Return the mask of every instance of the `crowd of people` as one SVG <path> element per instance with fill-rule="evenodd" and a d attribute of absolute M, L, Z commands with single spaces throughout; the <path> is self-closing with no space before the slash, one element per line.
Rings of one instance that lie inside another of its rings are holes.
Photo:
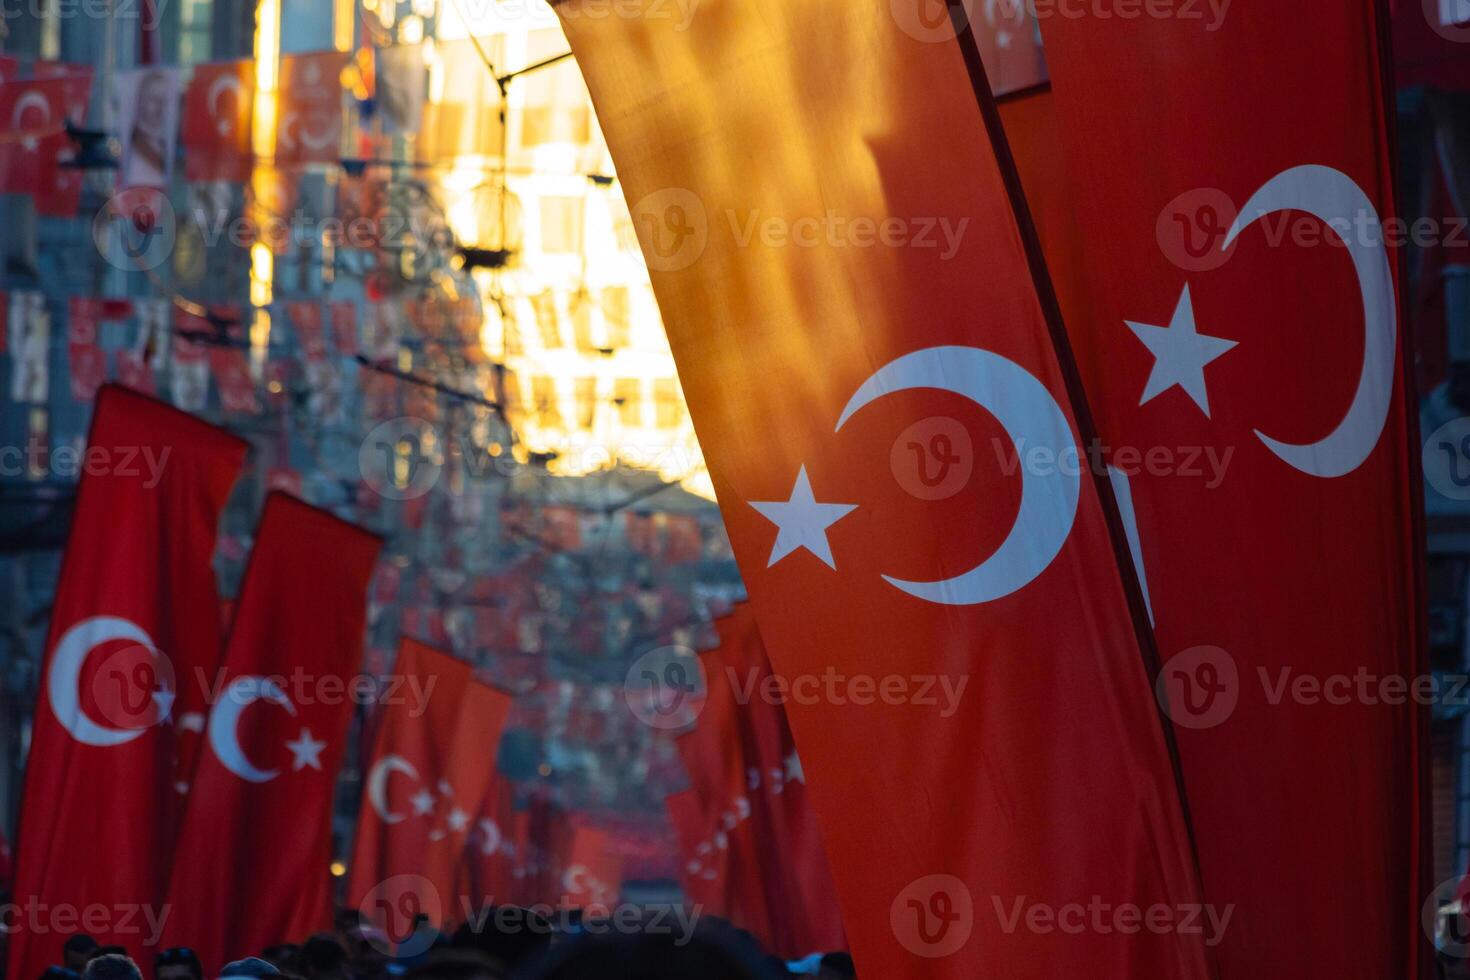
<path fill-rule="evenodd" d="M 86 934 L 72 934 L 61 946 L 62 963 L 49 968 L 38 980 L 207 980 L 273 980 L 680 980 L 774 980 L 794 976 L 813 976 L 821 980 L 853 980 L 856 974 L 850 954 L 836 951 L 791 964 L 764 951 L 754 936 L 719 918 L 699 917 L 688 933 L 652 926 L 653 917 L 641 919 L 643 925 L 575 917 L 556 925 L 533 910 L 517 909 L 444 934 L 422 923 L 425 942 L 392 944 L 385 935 L 358 921 L 356 913 L 343 913 L 333 931 L 318 933 L 298 943 L 280 943 L 209 972 L 195 951 L 182 945 L 158 951 L 151 964 L 138 964 L 123 947 L 102 945 Z"/>

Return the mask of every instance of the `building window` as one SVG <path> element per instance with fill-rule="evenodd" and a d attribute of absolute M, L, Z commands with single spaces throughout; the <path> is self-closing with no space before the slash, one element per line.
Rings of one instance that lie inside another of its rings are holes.
<path fill-rule="evenodd" d="M 575 396 L 578 427 L 583 430 L 588 430 L 592 428 L 596 417 L 597 399 L 597 379 L 593 377 L 582 377 L 575 380 Z"/>
<path fill-rule="evenodd" d="M 534 376 L 532 380 L 532 396 L 538 424 L 544 427 L 561 427 L 563 422 L 558 403 L 555 379 L 548 376 Z"/>
<path fill-rule="evenodd" d="M 616 379 L 614 387 L 614 401 L 618 408 L 620 421 L 623 426 L 631 428 L 642 427 L 642 385 L 639 379 Z"/>
<path fill-rule="evenodd" d="M 564 197 L 552 196 L 542 198 L 540 202 L 541 246 L 543 252 L 550 254 L 575 254 L 583 251 L 583 222 L 584 200 L 579 197 Z"/>
<path fill-rule="evenodd" d="M 603 289 L 601 295 L 601 308 L 606 327 L 607 347 L 615 350 L 629 347 L 631 342 L 630 305 L 628 288 L 624 286 L 614 286 Z"/>
<path fill-rule="evenodd" d="M 654 396 L 656 412 L 656 426 L 661 429 L 675 429 L 683 422 L 683 404 L 677 380 L 673 378 L 661 378 L 654 381 Z"/>

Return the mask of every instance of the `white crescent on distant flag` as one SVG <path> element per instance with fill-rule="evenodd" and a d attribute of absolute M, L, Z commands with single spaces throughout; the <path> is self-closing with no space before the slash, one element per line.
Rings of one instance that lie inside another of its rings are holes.
<path fill-rule="evenodd" d="M 239 718 L 245 708 L 256 701 L 262 700 L 284 707 L 291 716 L 296 716 L 296 708 L 284 691 L 271 679 L 247 674 L 232 681 L 211 711 L 208 723 L 208 740 L 216 756 L 226 769 L 243 779 L 257 783 L 267 782 L 279 775 L 279 770 L 267 770 L 256 767 L 248 759 L 238 741 Z"/>
<path fill-rule="evenodd" d="M 243 97 L 242 85 L 238 77 L 231 74 L 222 74 L 211 83 L 207 92 L 207 106 L 211 116 L 216 119 L 218 130 L 222 135 L 228 133 L 234 126 L 234 120 L 229 117 L 221 117 L 218 106 L 219 101 L 226 90 L 233 92 L 237 101 Z"/>
<path fill-rule="evenodd" d="M 366 790 L 370 804 L 384 824 L 395 824 L 406 818 L 403 814 L 392 811 L 387 800 L 387 789 L 388 777 L 394 772 L 401 773 L 417 781 L 418 775 L 415 767 L 403 757 L 390 754 L 378 761 L 370 771 L 366 784 Z"/>

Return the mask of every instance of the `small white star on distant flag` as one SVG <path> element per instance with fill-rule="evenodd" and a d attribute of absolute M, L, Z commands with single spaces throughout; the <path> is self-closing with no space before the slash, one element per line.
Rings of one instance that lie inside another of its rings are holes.
<path fill-rule="evenodd" d="M 435 801 L 434 795 L 426 789 L 422 789 L 409 799 L 415 815 L 425 815 L 433 812 Z"/>
<path fill-rule="evenodd" d="M 459 833 L 464 833 L 470 823 L 470 817 L 465 811 L 455 806 L 449 813 L 447 817 L 447 822 L 450 830 Z"/>
<path fill-rule="evenodd" d="M 327 745 L 325 741 L 315 740 L 310 730 L 304 727 L 296 740 L 285 743 L 287 748 L 293 753 L 292 771 L 298 771 L 308 766 L 319 771 L 322 769 L 320 754 Z"/>
<path fill-rule="evenodd" d="M 778 534 L 768 562 L 768 568 L 800 548 L 805 548 L 835 571 L 835 562 L 827 536 L 827 528 L 857 508 L 855 504 L 820 503 L 815 500 L 805 465 L 800 470 L 789 500 L 773 502 L 750 502 L 751 506 L 778 527 Z"/>
<path fill-rule="evenodd" d="M 802 764 L 797 753 L 794 752 L 785 758 L 785 767 L 786 771 L 785 776 L 787 782 L 800 782 L 804 784 L 805 780 Z"/>
<path fill-rule="evenodd" d="M 1236 346 L 1238 342 L 1198 334 L 1189 288 L 1186 284 L 1168 328 L 1125 320 L 1126 324 L 1156 359 L 1140 401 L 1141 406 L 1176 385 L 1182 388 L 1208 418 L 1210 409 L 1204 371 L 1206 366 Z"/>

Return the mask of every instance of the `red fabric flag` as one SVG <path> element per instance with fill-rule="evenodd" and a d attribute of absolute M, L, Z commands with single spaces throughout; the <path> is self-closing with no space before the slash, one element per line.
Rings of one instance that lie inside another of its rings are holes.
<path fill-rule="evenodd" d="M 209 361 L 219 392 L 221 407 L 228 413 L 258 414 L 261 410 L 254 380 L 251 376 L 246 351 L 230 348 L 216 347 L 209 350 Z"/>
<path fill-rule="evenodd" d="M 173 762 L 178 717 L 186 699 L 173 697 L 195 670 L 212 671 L 220 655 L 219 599 L 211 563 L 220 511 L 244 461 L 245 444 L 229 434 L 128 389 L 105 385 L 98 395 L 72 526 L 52 613 L 22 803 L 14 900 L 24 914 L 15 915 L 8 953 L 8 976 L 36 977 L 59 957 L 62 927 L 46 914 L 61 908 L 106 910 L 90 932 L 102 943 L 121 944 L 139 958 L 145 943 L 157 940 L 176 821 Z"/>
<path fill-rule="evenodd" d="M 313 361 L 323 359 L 326 354 L 326 339 L 324 328 L 322 304 L 315 301 L 294 301 L 286 304 L 286 312 L 296 332 L 298 341 L 306 358 Z"/>
<path fill-rule="evenodd" d="M 81 194 L 83 170 L 61 165 L 73 159 L 76 145 L 67 134 L 63 125 L 62 129 L 41 139 L 38 151 L 40 162 L 34 196 L 37 215 L 71 218 L 77 214 Z M 44 76 L 58 80 L 60 104 L 67 120 L 78 126 L 85 125 L 90 102 L 93 74 L 91 66 L 63 64 L 55 67 L 54 73 Z M 41 62 L 37 67 L 37 77 L 42 77 Z"/>
<path fill-rule="evenodd" d="M 514 793 L 511 781 L 498 771 L 493 774 L 490 788 L 486 794 L 465 850 L 464 862 L 467 869 L 460 879 L 468 882 L 468 894 L 474 900 L 477 909 L 493 904 L 509 903 L 515 887 L 513 872 L 516 860 Z"/>
<path fill-rule="evenodd" d="M 331 925 L 332 803 L 355 702 L 351 687 L 361 661 L 367 589 L 381 541 L 370 533 L 282 493 L 268 495 L 235 610 L 221 671 L 200 680 L 212 689 L 205 750 L 200 758 L 186 807 L 170 888 L 169 945 L 189 945 L 199 953 L 207 973 L 287 937 L 302 937 Z"/>
<path fill-rule="evenodd" d="M 1182 19 L 1045 20 L 1043 27 L 1090 289 L 1067 320 L 1112 466 L 1123 471 L 1164 668 L 1159 682 L 1174 716 L 1206 894 L 1213 905 L 1236 909 L 1219 951 L 1222 980 L 1260 976 L 1415 977 L 1427 964 L 1419 914 L 1425 900 L 1421 715 L 1413 697 L 1383 696 L 1379 683 L 1414 684 L 1427 670 L 1416 623 L 1421 605 L 1422 494 L 1417 485 L 1417 410 L 1410 397 L 1399 298 L 1400 247 L 1389 139 L 1394 123 L 1383 4 L 1303 0 L 1288 6 L 1236 5 L 1212 27 Z M 1301 696 L 1302 683 L 1352 692 L 1342 699 Z"/>
<path fill-rule="evenodd" d="M 393 675 L 406 681 L 399 695 L 386 703 L 365 783 L 347 897 L 398 943 L 410 935 L 411 918 L 399 915 L 398 897 L 409 894 L 434 923 L 463 918 L 466 910 L 454 900 L 457 875 L 474 815 L 479 812 L 492 783 L 498 741 L 510 708 L 509 696 L 474 679 L 469 665 L 415 641 L 403 639 Z"/>
<path fill-rule="evenodd" d="M 740 671 L 742 650 L 724 645 L 700 655 L 707 688 L 696 727 L 675 739 L 692 787 L 702 806 L 704 831 L 695 857 L 713 861 L 723 893 L 717 904 L 727 909 L 726 915 L 737 925 L 755 934 L 768 948 L 775 948 L 778 939 L 775 923 L 779 902 L 773 903 L 773 862 L 767 841 L 760 836 L 767 827 L 756 826 L 746 775 L 752 764 L 746 726 L 749 705 L 738 701 L 734 681 Z"/>
<path fill-rule="evenodd" d="M 693 788 L 672 794 L 665 799 L 665 806 L 678 839 L 682 864 L 680 880 L 688 904 L 701 909 L 707 914 L 728 918 L 729 912 L 723 881 L 725 870 L 724 857 L 727 851 L 717 850 L 709 840 L 704 805 Z"/>
<path fill-rule="evenodd" d="M 342 91 L 340 76 L 349 56 L 343 52 L 329 51 L 282 56 L 280 70 L 280 122 L 277 131 L 275 164 L 336 163 L 341 159 Z"/>
<path fill-rule="evenodd" d="M 788 705 L 860 973 L 889 977 L 1206 976 L 1207 948 L 1196 929 L 1121 931 L 1106 926 L 1144 911 L 1182 922 L 1201 901 L 1164 729 L 1151 694 L 1150 639 L 1108 480 L 1081 465 L 1091 432 L 1046 284 L 1032 288 L 1041 264 L 1007 158 L 991 145 L 999 126 L 969 33 L 935 42 L 905 32 L 885 4 L 845 8 L 840 19 L 817 0 L 770 6 L 739 0 L 675 33 L 645 18 L 591 18 L 565 0 L 563 26 L 583 68 L 628 199 L 721 508 L 775 669 L 794 683 L 832 691 Z M 1062 931 L 1028 926 L 1079 900 L 1110 909 L 1103 927 Z"/>
<path fill-rule="evenodd" d="M 782 690 L 768 660 L 750 605 L 742 603 L 717 623 L 723 649 L 731 651 L 725 666 L 742 707 L 738 714 L 746 757 L 746 791 L 752 806 L 755 837 L 763 848 L 769 903 L 778 911 L 773 917 L 773 946 L 780 955 L 795 958 L 817 951 L 845 949 L 847 945 L 837 907 L 837 897 L 827 859 L 806 792 L 804 771 L 784 711 Z"/>
<path fill-rule="evenodd" d="M 186 179 L 190 181 L 223 181 L 242 183 L 249 179 L 252 167 L 251 144 L 251 124 L 254 88 L 254 61 L 236 61 L 197 65 L 185 94 L 180 140 L 184 150 Z"/>
<path fill-rule="evenodd" d="M 37 212 L 46 215 L 65 215 L 65 204 L 71 201 L 73 214 L 76 208 L 75 193 L 81 186 L 71 178 L 80 172 L 65 173 L 56 165 L 70 144 L 66 135 L 66 120 L 70 114 L 78 123 L 85 119 L 92 75 L 89 71 L 84 77 L 61 76 L 4 82 L 0 87 L 0 117 L 9 123 L 6 141 L 0 144 L 0 192 L 31 195 L 37 199 Z"/>
<path fill-rule="evenodd" d="M 558 908 L 589 908 L 606 916 L 618 900 L 622 881 L 622 860 L 613 851 L 610 836 L 599 828 L 578 824 L 572 828 L 567 857 L 560 874 L 561 890 Z"/>

